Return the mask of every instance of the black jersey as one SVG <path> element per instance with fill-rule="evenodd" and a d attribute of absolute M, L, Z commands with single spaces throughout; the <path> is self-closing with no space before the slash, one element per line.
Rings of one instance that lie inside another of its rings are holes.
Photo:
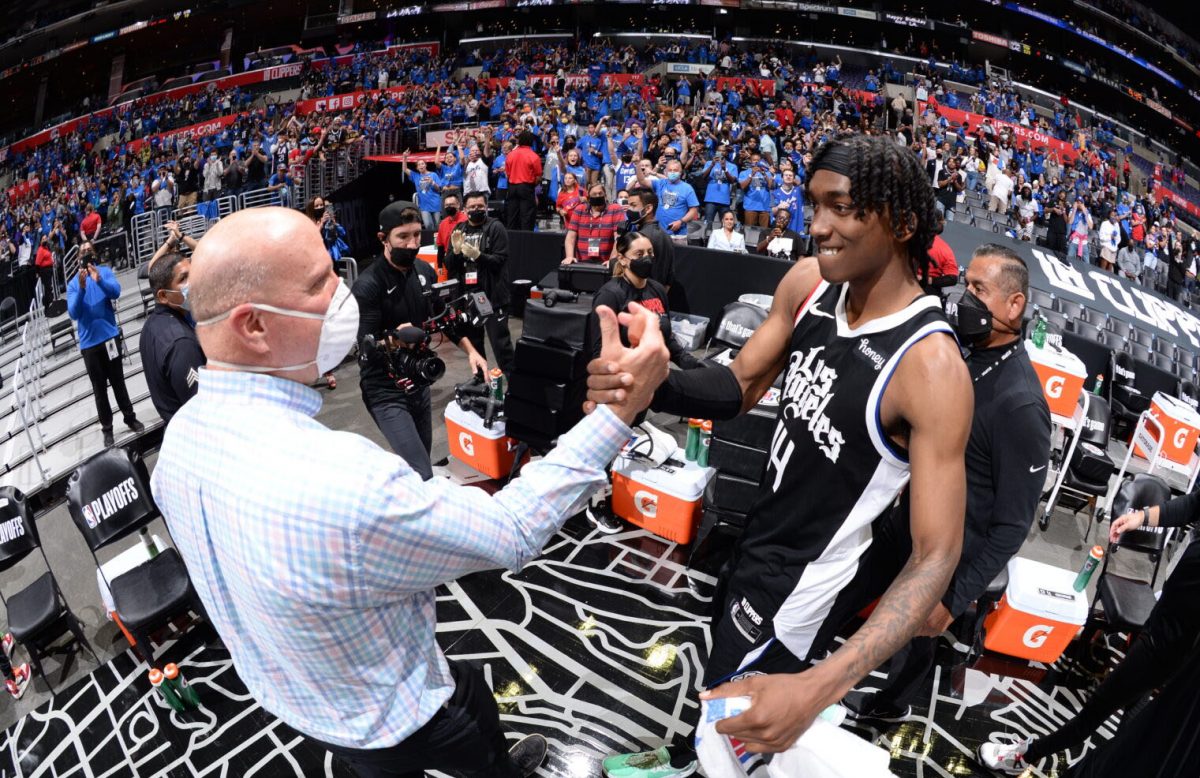
<path fill-rule="evenodd" d="M 821 282 L 798 310 L 779 400 L 779 408 L 760 499 L 752 510 L 725 586 L 727 595 L 715 629 L 713 653 L 719 662 L 705 674 L 711 680 L 746 670 L 776 640 L 800 661 L 826 646 L 824 637 L 844 615 L 833 607 L 840 593 L 854 579 L 861 558 L 872 542 L 872 522 L 890 508 L 909 480 L 908 454 L 888 439 L 880 418 L 881 399 L 902 357 L 917 342 L 934 333 L 952 334 L 936 297 L 922 295 L 902 310 L 852 329 L 845 318 L 846 286 Z"/>

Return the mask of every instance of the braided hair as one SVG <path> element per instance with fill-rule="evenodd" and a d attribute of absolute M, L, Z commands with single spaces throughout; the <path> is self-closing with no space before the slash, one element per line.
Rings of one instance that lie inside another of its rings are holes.
<path fill-rule="evenodd" d="M 886 136 L 877 137 L 855 134 L 839 136 L 822 145 L 814 154 L 810 170 L 818 170 L 831 150 L 839 148 L 851 158 L 853 168 L 846 173 L 851 182 L 850 195 L 860 219 L 870 211 L 882 216 L 889 213 L 893 235 L 912 228 L 913 234 L 906 244 L 912 269 L 918 279 L 926 278 L 930 264 L 929 251 L 933 241 L 938 220 L 935 197 L 929 177 L 913 153 Z M 826 165 L 827 169 L 835 169 L 835 165 Z"/>

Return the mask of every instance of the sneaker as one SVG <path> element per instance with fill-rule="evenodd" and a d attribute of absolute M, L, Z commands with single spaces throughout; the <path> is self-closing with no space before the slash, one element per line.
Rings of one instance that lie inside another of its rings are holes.
<path fill-rule="evenodd" d="M 103 429 L 103 446 L 106 448 L 111 448 L 114 444 L 114 437 L 112 429 Z"/>
<path fill-rule="evenodd" d="M 143 423 L 135 419 L 131 422 L 126 425 L 129 429 L 135 433 L 140 433 L 144 431 L 145 427 Z"/>
<path fill-rule="evenodd" d="M 602 765 L 603 773 L 606 778 L 680 778 L 694 774 L 699 766 L 697 760 L 692 758 L 680 767 L 672 764 L 668 748 L 664 746 L 655 750 L 637 753 L 614 755 L 603 760 Z"/>
<path fill-rule="evenodd" d="M 28 662 L 21 665 L 13 668 L 13 672 L 14 678 L 6 680 L 6 687 L 14 699 L 19 699 L 23 696 L 31 678 Z"/>
<path fill-rule="evenodd" d="M 609 502 L 605 500 L 595 504 L 589 504 L 585 512 L 588 519 L 600 532 L 607 534 L 618 533 L 624 529 L 624 523 L 613 514 Z"/>
<path fill-rule="evenodd" d="M 534 734 L 522 738 L 509 749 L 509 756 L 519 773 L 525 776 L 532 776 L 540 765 L 544 762 L 548 749 L 548 745 L 544 735 Z"/>
<path fill-rule="evenodd" d="M 1009 744 L 1004 744 L 989 742 L 980 745 L 977 752 L 979 762 L 991 770 L 1008 775 L 1020 775 L 1032 766 L 1025 761 L 1024 756 L 1031 742 L 1031 737 Z"/>
<path fill-rule="evenodd" d="M 2 645 L 5 655 L 11 658 L 15 642 L 13 636 L 10 632 L 4 634 L 2 638 L 0 638 L 0 645 Z"/>
<path fill-rule="evenodd" d="M 911 706 L 900 707 L 881 702 L 876 694 L 869 694 L 861 692 L 852 692 L 845 697 L 841 703 L 847 712 L 845 717 L 856 722 L 871 722 L 900 723 L 908 720 L 912 712 Z"/>

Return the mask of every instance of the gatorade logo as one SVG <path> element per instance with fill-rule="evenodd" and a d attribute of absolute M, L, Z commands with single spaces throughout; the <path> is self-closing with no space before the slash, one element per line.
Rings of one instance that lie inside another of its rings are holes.
<path fill-rule="evenodd" d="M 655 493 L 643 490 L 640 490 L 635 493 L 633 498 L 635 507 L 642 515 L 648 518 L 655 518 L 657 513 L 658 497 Z"/>
<path fill-rule="evenodd" d="M 467 456 L 474 457 L 475 455 L 472 436 L 466 432 L 460 432 L 458 439 L 459 444 L 463 451 Z"/>
<path fill-rule="evenodd" d="M 1173 437 L 1173 441 L 1175 448 L 1180 449 L 1184 447 L 1189 430 L 1186 428 L 1178 428 Z"/>
<path fill-rule="evenodd" d="M 1062 396 L 1065 380 L 1062 376 L 1053 376 L 1046 381 L 1045 390 L 1048 397 L 1057 399 Z"/>
<path fill-rule="evenodd" d="M 1034 625 L 1025 632 L 1022 639 L 1023 644 L 1030 648 L 1040 648 L 1046 641 L 1049 636 L 1053 631 L 1053 627 L 1046 625 Z"/>

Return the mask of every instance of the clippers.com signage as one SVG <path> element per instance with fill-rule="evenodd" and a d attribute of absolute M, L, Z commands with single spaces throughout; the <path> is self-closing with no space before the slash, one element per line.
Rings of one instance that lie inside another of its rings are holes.
<path fill-rule="evenodd" d="M 1029 141 L 1032 148 L 1046 147 L 1058 153 L 1064 161 L 1072 161 L 1078 156 L 1078 152 L 1070 143 L 1053 137 L 1041 131 L 1015 124 L 992 119 L 991 123 L 998 133 L 1002 130 L 1006 130 L 1019 142 Z M 973 132 L 977 132 L 987 117 L 982 115 L 936 104 L 932 106 L 938 115 L 944 117 L 949 121 L 960 125 L 967 121 Z M 923 112 L 928 103 L 918 102 L 918 112 Z"/>

